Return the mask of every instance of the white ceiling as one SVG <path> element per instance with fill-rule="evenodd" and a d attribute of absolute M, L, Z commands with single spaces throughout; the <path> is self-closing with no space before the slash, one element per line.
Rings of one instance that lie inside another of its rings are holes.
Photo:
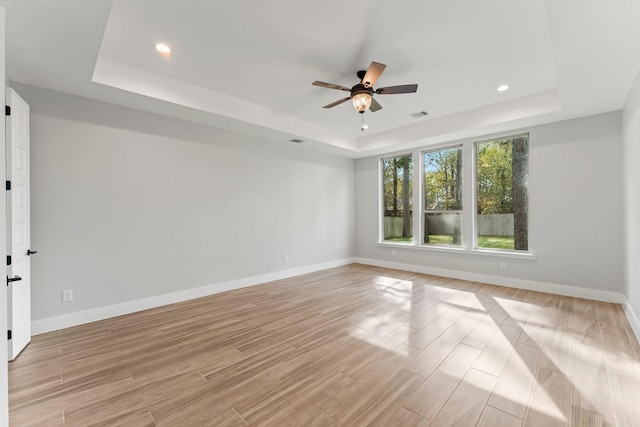
<path fill-rule="evenodd" d="M 379 0 L 323 1 L 281 0 L 266 2 L 235 0 L 24 0 L 0 2 L 7 12 L 7 74 L 10 80 L 283 141 L 298 137 L 310 146 L 355 158 L 446 140 L 621 109 L 640 67 L 640 3 L 636 0 L 442 0 L 408 0 L 397 2 Z M 320 107 L 346 96 L 345 92 L 311 86 L 311 82 L 319 80 L 349 87 L 357 83 L 356 71 L 367 68 L 372 60 L 388 65 L 375 87 L 419 83 L 417 94 L 376 95 L 384 109 L 364 115 L 370 129 L 360 133 L 360 117 L 348 102 L 328 110 Z M 171 57 L 163 57 L 154 50 L 156 42 L 165 42 L 172 47 Z M 495 88 L 505 82 L 512 88 L 499 94 Z M 410 115 L 423 110 L 430 114 L 417 120 Z"/>

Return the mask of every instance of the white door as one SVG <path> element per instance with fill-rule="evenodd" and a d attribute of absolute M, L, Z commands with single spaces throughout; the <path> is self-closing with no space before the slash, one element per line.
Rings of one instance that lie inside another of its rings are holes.
<path fill-rule="evenodd" d="M 13 360 L 31 340 L 30 255 L 30 189 L 30 145 L 29 122 L 29 106 L 12 88 L 6 88 L 6 103 L 10 108 L 10 115 L 6 116 L 7 182 L 7 252 L 11 259 L 11 263 L 8 267 L 8 293 L 8 326 L 11 336 L 8 342 L 8 359 Z"/>

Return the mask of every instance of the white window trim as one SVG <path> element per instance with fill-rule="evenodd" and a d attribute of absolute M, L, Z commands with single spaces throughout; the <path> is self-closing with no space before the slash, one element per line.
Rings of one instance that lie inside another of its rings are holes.
<path fill-rule="evenodd" d="M 382 164 L 384 159 L 390 159 L 399 157 L 410 156 L 412 157 L 412 162 L 414 185 L 415 186 L 416 169 L 415 168 L 415 153 L 412 151 L 406 151 L 395 154 L 383 156 L 378 159 L 378 200 L 379 212 L 378 217 L 379 221 L 378 234 L 378 241 L 384 243 L 384 181 L 383 174 L 384 172 Z M 413 191 L 412 198 L 413 215 L 412 219 L 413 225 L 413 230 L 416 230 L 415 226 L 416 216 L 416 196 L 415 191 Z M 415 234 L 413 238 L 415 242 Z M 402 245 L 404 243 L 398 243 Z"/>
<path fill-rule="evenodd" d="M 429 251 L 444 253 L 476 255 L 482 256 L 529 260 L 537 260 L 536 254 L 531 248 L 531 240 L 528 251 L 495 250 L 477 247 L 477 217 L 475 208 L 465 209 L 466 206 L 475 206 L 476 194 L 475 178 L 477 174 L 476 154 L 476 144 L 502 139 L 513 138 L 524 135 L 528 135 L 530 141 L 531 136 L 529 132 L 519 132 L 521 133 L 498 135 L 480 139 L 471 139 L 439 144 L 427 147 L 420 147 L 409 152 L 405 151 L 390 155 L 382 156 L 378 158 L 379 222 L 379 229 L 377 246 L 398 249 Z M 463 224 L 471 224 L 471 227 L 463 227 L 463 244 L 459 246 L 429 245 L 420 243 L 424 231 L 422 222 L 424 194 L 423 188 L 424 178 L 424 162 L 423 153 L 453 147 L 463 147 Z M 409 243 L 384 241 L 384 193 L 382 160 L 411 155 L 413 160 L 413 193 L 412 197 L 413 215 L 413 241 Z M 471 167 L 464 169 L 468 163 Z M 531 182 L 529 177 L 529 191 Z"/>
<path fill-rule="evenodd" d="M 401 243 L 381 241 L 377 242 L 377 246 L 382 247 L 388 247 L 396 249 L 401 249 L 427 251 L 446 253 L 485 256 L 491 257 L 506 258 L 529 260 L 536 260 L 537 258 L 534 252 L 526 252 L 502 250 L 495 250 L 480 248 L 472 249 L 472 248 L 429 245 L 420 245 L 415 243 L 415 237 L 414 239 L 414 243 Z"/>

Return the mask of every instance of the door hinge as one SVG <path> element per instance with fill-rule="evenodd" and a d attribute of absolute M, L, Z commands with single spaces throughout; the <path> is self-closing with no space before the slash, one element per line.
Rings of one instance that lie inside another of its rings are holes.
<path fill-rule="evenodd" d="M 11 190 L 11 181 L 8 181 L 7 179 L 6 184 L 6 189 L 7 191 Z"/>
<path fill-rule="evenodd" d="M 12 330 L 8 330 L 8 334 L 7 337 L 8 335 L 8 340 L 11 340 L 12 338 Z"/>
<path fill-rule="evenodd" d="M 10 116 L 11 114 L 11 106 L 6 105 L 5 108 L 5 114 L 6 116 Z"/>
<path fill-rule="evenodd" d="M 10 266 L 12 262 L 12 257 L 9 255 L 7 255 L 7 266 Z"/>

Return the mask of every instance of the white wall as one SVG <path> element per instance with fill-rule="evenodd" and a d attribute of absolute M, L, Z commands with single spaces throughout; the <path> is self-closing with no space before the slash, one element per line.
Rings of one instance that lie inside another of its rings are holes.
<path fill-rule="evenodd" d="M 579 295 L 606 296 L 608 292 L 621 298 L 624 290 L 622 275 L 622 143 L 621 112 L 605 114 L 514 131 L 530 131 L 530 248 L 537 256 L 536 260 L 507 259 L 507 270 L 499 270 L 500 258 L 468 254 L 455 254 L 415 249 L 395 249 L 396 255 L 392 256 L 392 248 L 377 246 L 379 201 L 378 157 L 356 160 L 356 256 L 382 264 L 391 262 L 444 270 L 466 272 L 486 278 L 507 277 L 506 284 L 528 281 L 586 289 Z M 604 291 L 594 293 L 589 290 Z"/>
<path fill-rule="evenodd" d="M 349 258 L 354 252 L 354 161 L 305 149 L 303 144 L 268 141 L 24 85 L 13 85 L 31 106 L 32 194 L 32 247 L 39 251 L 32 261 L 32 317 L 42 330 L 42 320 L 220 283 Z M 74 302 L 61 303 L 61 290 L 73 289 Z"/>
<path fill-rule="evenodd" d="M 4 345 L 5 351 L 0 351 L 0 426 L 8 426 L 8 384 L 7 361 L 7 346 Z M 5 12 L 4 8 L 0 7 L 0 92 L 4 100 L 6 75 L 5 72 Z M 0 291 L 0 332 L 4 333 L 7 329 L 7 295 L 6 286 L 2 285 Z M 5 242 L 1 256 L 6 257 L 6 202 L 5 197 L 0 197 L 0 242 Z M 5 176 L 5 120 L 0 120 L 0 176 Z M 4 262 L 0 262 L 0 277 L 6 277 L 6 266 Z"/>
<path fill-rule="evenodd" d="M 640 324 L 639 320 L 640 312 L 640 170 L 640 73 L 630 93 L 623 111 L 623 126 L 624 132 L 623 155 L 624 161 L 623 170 L 624 192 L 624 250 L 625 254 L 624 273 L 625 290 L 629 304 L 626 308 L 635 330 L 636 335 L 640 340 Z"/>

